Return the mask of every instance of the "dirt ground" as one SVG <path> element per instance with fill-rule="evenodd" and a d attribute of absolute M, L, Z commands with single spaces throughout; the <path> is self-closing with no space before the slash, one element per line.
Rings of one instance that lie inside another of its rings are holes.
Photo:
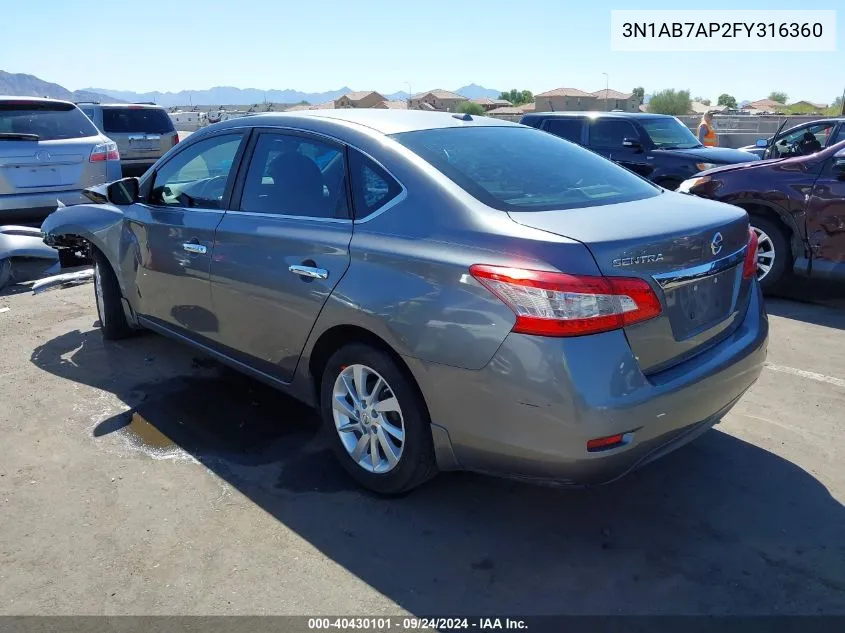
<path fill-rule="evenodd" d="M 151 334 L 105 345 L 97 329 L 91 285 L 34 296 L 19 286 L 0 297 L 0 614 L 324 614 L 791 613 L 845 613 L 845 309 L 778 299 L 768 301 L 771 324 L 770 363 L 755 386 L 717 428 L 686 447 L 611 486 L 571 491 L 536 487 L 469 474 L 445 474 L 403 499 L 383 500 L 355 489 L 316 436 L 316 419 L 308 409 L 181 346 Z"/>

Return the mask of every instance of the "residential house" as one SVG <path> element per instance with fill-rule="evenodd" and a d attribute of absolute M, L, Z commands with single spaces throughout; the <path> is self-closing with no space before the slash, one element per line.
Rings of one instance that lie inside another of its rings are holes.
<path fill-rule="evenodd" d="M 334 101 L 334 109 L 349 108 L 371 108 L 375 107 L 382 102 L 387 101 L 386 97 L 375 91 L 355 91 L 343 95 Z"/>
<path fill-rule="evenodd" d="M 829 107 L 828 104 L 823 104 L 804 100 L 800 100 L 789 105 L 790 111 L 799 111 L 809 113 L 821 113 Z"/>
<path fill-rule="evenodd" d="M 522 106 L 505 106 L 503 107 L 499 107 L 485 112 L 485 116 L 516 122 L 519 121 L 524 113 L 524 110 Z"/>
<path fill-rule="evenodd" d="M 466 97 L 453 92 L 440 89 L 436 89 L 414 95 L 410 99 L 410 109 L 419 110 L 427 110 L 453 112 L 457 112 L 461 103 L 468 101 Z"/>
<path fill-rule="evenodd" d="M 631 93 L 624 93 L 609 88 L 599 90 L 591 93 L 596 99 L 596 110 L 606 111 L 619 110 L 626 112 L 637 112 L 641 101 Z"/>
<path fill-rule="evenodd" d="M 512 106 L 511 102 L 503 99 L 492 99 L 485 97 L 472 99 L 470 101 L 479 105 L 486 111 L 489 111 L 498 108 Z"/>
<path fill-rule="evenodd" d="M 573 88 L 567 88 L 563 87 L 535 95 L 535 108 L 537 112 L 558 111 L 590 111 L 598 109 L 596 97 L 592 94 Z"/>
<path fill-rule="evenodd" d="M 772 113 L 786 110 L 786 105 L 770 99 L 761 99 L 747 104 L 743 109 L 749 110 L 753 113 Z"/>
<path fill-rule="evenodd" d="M 408 108 L 408 104 L 406 100 L 385 100 L 374 106 L 375 108 L 380 109 L 393 109 L 404 110 Z"/>
<path fill-rule="evenodd" d="M 701 102 L 696 101 L 692 101 L 690 106 L 690 110 L 689 114 L 694 114 L 703 115 L 709 112 L 717 113 L 725 111 L 728 108 L 725 106 L 718 106 L 708 105 Z"/>

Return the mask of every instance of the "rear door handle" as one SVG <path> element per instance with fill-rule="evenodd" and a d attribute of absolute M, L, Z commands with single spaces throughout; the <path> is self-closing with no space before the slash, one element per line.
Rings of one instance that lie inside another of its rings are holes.
<path fill-rule="evenodd" d="M 324 269 L 314 267 L 299 265 L 290 265 L 289 271 L 303 278 L 320 279 L 322 280 L 328 278 L 328 271 Z"/>
<path fill-rule="evenodd" d="M 203 245 L 193 242 L 183 243 L 183 250 L 189 253 L 196 254 L 207 254 L 207 247 Z"/>

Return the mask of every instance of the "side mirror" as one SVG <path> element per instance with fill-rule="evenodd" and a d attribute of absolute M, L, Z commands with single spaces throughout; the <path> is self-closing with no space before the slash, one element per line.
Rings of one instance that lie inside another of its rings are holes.
<path fill-rule="evenodd" d="M 131 204 L 138 200 L 140 188 L 139 179 L 134 177 L 128 177 L 109 184 L 106 190 L 106 194 L 109 202 L 113 204 L 122 206 Z"/>
<path fill-rule="evenodd" d="M 626 137 L 624 138 L 622 143 L 623 147 L 635 149 L 640 149 L 643 147 L 638 139 Z"/>
<path fill-rule="evenodd" d="M 758 139 L 755 144 L 756 147 L 760 148 L 764 148 L 768 147 L 769 143 L 769 139 Z"/>

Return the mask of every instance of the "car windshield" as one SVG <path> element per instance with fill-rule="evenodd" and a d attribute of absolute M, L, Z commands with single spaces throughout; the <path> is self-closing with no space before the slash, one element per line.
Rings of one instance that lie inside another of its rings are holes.
<path fill-rule="evenodd" d="M 644 119 L 639 122 L 658 149 L 689 149 L 702 147 L 702 145 L 691 131 L 677 119 L 673 117 L 664 117 L 666 118 Z"/>
<path fill-rule="evenodd" d="M 590 151 L 548 133 L 525 127 L 491 126 L 487 127 L 454 127 L 399 133 L 391 137 L 420 156 L 477 199 L 493 208 L 516 211 L 537 211 L 612 204 L 660 195 L 660 190 L 645 180 Z"/>
<path fill-rule="evenodd" d="M 103 113 L 103 128 L 106 133 L 130 133 L 163 134 L 175 131 L 175 127 L 167 113 L 162 109 L 158 108 L 136 107 L 129 106 L 117 108 L 104 108 Z"/>
<path fill-rule="evenodd" d="M 61 140 L 97 136 L 99 132 L 87 117 L 73 104 L 57 102 L 44 102 L 9 101 L 0 103 L 0 136 L 13 139 L 23 136 L 37 141 Z"/>

